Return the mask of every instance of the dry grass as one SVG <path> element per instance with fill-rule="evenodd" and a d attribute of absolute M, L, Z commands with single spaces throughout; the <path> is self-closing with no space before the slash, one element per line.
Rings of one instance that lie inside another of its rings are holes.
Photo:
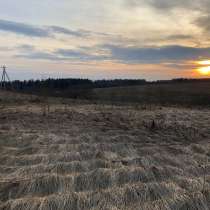
<path fill-rule="evenodd" d="M 155 209 L 160 210 L 210 210 L 210 132 L 209 128 L 210 122 L 210 109 L 167 108 L 153 107 L 147 109 L 136 106 L 115 106 L 68 103 L 64 105 L 57 103 L 50 103 L 50 111 L 47 116 L 43 116 L 42 104 L 22 98 L 28 102 L 20 105 L 12 103 L 13 96 L 11 94 L 10 103 L 1 107 L 0 114 L 0 209 L 5 210 L 78 210 L 82 209 L 99 210 L 133 210 L 137 209 L 148 210 Z M 0 94 L 3 100 L 6 94 Z M 18 101 L 22 97 L 18 95 Z"/>

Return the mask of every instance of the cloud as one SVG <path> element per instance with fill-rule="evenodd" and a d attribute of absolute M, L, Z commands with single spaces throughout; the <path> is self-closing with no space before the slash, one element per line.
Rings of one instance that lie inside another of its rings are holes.
<path fill-rule="evenodd" d="M 81 62 L 96 61 L 105 61 L 110 60 L 121 63 L 137 64 L 158 63 L 165 63 L 169 62 L 176 63 L 201 59 L 208 59 L 210 56 L 210 48 L 198 48 L 174 45 L 165 46 L 161 47 L 146 47 L 144 48 L 119 46 L 106 44 L 101 46 L 96 46 L 94 51 L 91 52 L 82 48 L 74 49 L 57 49 L 51 52 L 38 50 L 32 46 L 24 45 L 17 48 L 21 50 L 16 57 L 20 57 L 29 59 L 33 59 L 55 61 L 77 61 Z"/>
<path fill-rule="evenodd" d="M 205 31 L 209 33 L 210 31 L 210 15 L 205 15 L 203 16 L 202 16 L 195 20 L 197 21 L 193 22 L 199 27 L 203 29 Z"/>
<path fill-rule="evenodd" d="M 78 61 L 82 62 L 89 61 L 100 61 L 105 60 L 109 58 L 110 57 L 102 54 L 96 54 L 92 52 L 84 52 L 84 50 L 80 50 L 83 48 L 73 49 L 57 49 L 52 52 L 40 50 L 36 49 L 34 46 L 28 45 L 22 45 L 15 48 L 20 52 L 14 57 L 31 59 L 40 60 L 59 61 Z"/>
<path fill-rule="evenodd" d="M 174 69 L 184 70 L 189 69 L 194 69 L 198 68 L 198 65 L 196 63 L 190 62 L 192 63 L 186 62 L 179 63 L 175 62 L 174 63 L 172 62 L 170 63 L 163 63 L 162 65 L 166 67 L 168 67 Z"/>
<path fill-rule="evenodd" d="M 63 34 L 78 37 L 84 37 L 90 35 L 90 32 L 85 30 L 70 30 L 70 29 L 58 26 L 37 26 L 24 23 L 17 22 L 5 20 L 0 19 L 0 30 L 21 35 L 32 37 L 46 38 L 53 37 L 57 34 Z"/>
<path fill-rule="evenodd" d="M 37 60 L 48 60 L 52 61 L 65 60 L 61 58 L 60 58 L 57 56 L 49 52 L 33 51 L 33 52 L 25 54 L 24 53 L 16 55 L 15 57 L 20 58 L 34 59 Z"/>
<path fill-rule="evenodd" d="M 164 16 L 169 17 L 169 13 L 175 15 L 176 18 L 177 16 L 177 12 L 179 9 L 182 13 L 184 12 L 180 10 L 186 10 L 187 14 L 189 14 L 189 16 L 191 20 L 189 20 L 189 24 L 192 25 L 192 24 L 202 29 L 206 32 L 210 32 L 210 0 L 199 0 L 195 1 L 189 0 L 146 0 L 148 1 L 140 0 L 124 0 L 125 6 L 129 8 L 140 8 L 145 7 L 149 8 L 153 10 L 153 14 L 157 13 L 157 12 Z M 174 10 L 178 10 L 176 12 L 172 13 Z"/>
<path fill-rule="evenodd" d="M 163 10 L 163 9 L 167 9 L 168 11 L 168 9 L 181 8 L 194 8 L 196 6 L 197 8 L 197 4 L 195 1 L 194 3 L 190 0 L 175 0 L 177 1 L 171 0 L 148 0 L 149 4 L 155 8 Z"/>
<path fill-rule="evenodd" d="M 89 52 L 85 52 L 80 50 L 81 48 L 76 50 L 68 49 L 59 49 L 55 51 L 55 54 L 64 58 L 75 59 L 79 59 L 81 61 L 94 61 L 105 60 L 109 58 L 109 56 L 101 54 L 97 54 Z"/>
<path fill-rule="evenodd" d="M 59 33 L 72 36 L 81 37 L 85 37 L 90 35 L 91 33 L 90 31 L 82 30 L 76 30 L 78 31 L 68 29 L 63 27 L 57 26 L 52 26 L 48 27 L 49 31 L 51 31 L 53 33 Z"/>
<path fill-rule="evenodd" d="M 17 52 L 15 56 L 13 57 L 19 58 L 23 58 L 37 60 L 46 60 L 53 61 L 64 60 L 52 52 L 37 49 L 34 45 L 24 44 L 16 47 L 15 48 Z"/>
<path fill-rule="evenodd" d="M 16 49 L 22 51 L 26 51 L 26 52 L 35 50 L 35 46 L 27 44 L 22 44 L 24 45 L 20 45 L 16 47 Z"/>
<path fill-rule="evenodd" d="M 186 41 L 190 41 L 197 44 L 197 40 L 195 36 L 186 34 L 171 34 L 173 35 L 169 35 L 163 36 L 163 35 L 160 37 L 154 37 L 146 38 L 144 39 L 144 43 L 150 43 L 151 46 L 154 42 L 154 44 L 159 43 L 165 42 L 176 43 L 180 41 L 184 42 Z M 136 42 L 137 44 L 137 40 L 135 40 L 129 43 L 130 42 L 125 43 L 127 42 L 124 43 L 128 45 L 130 44 L 131 45 L 135 45 Z"/>
<path fill-rule="evenodd" d="M 176 34 L 168 36 L 165 38 L 168 40 L 183 40 L 188 39 L 186 40 L 190 39 L 193 39 L 193 36 L 189 35 L 181 34 Z"/>
<path fill-rule="evenodd" d="M 160 47 L 128 47 L 106 44 L 107 45 L 94 46 L 92 51 L 88 48 L 66 49 L 57 49 L 51 52 L 36 49 L 34 46 L 28 45 L 22 45 L 16 48 L 21 51 L 15 56 L 29 59 L 33 59 L 53 61 L 77 61 L 81 62 L 96 61 L 113 61 L 121 63 L 138 64 L 144 64 L 171 63 L 182 63 L 188 61 L 192 61 L 200 59 L 208 59 L 210 56 L 210 48 L 199 48 L 183 46 L 176 45 L 172 45 Z"/>
<path fill-rule="evenodd" d="M 112 59 L 127 63 L 160 63 L 168 61 L 174 61 L 193 60 L 209 58 L 210 56 L 210 48 L 197 48 L 182 46 L 175 46 L 177 45 L 158 47 L 148 47 L 144 48 L 132 47 L 127 47 L 111 45 L 104 45 L 104 48 L 106 48 L 110 50 L 112 57 Z"/>
<path fill-rule="evenodd" d="M 26 24 L 25 23 L 21 23 L 10 21 L 4 20 L 0 20 L 0 30 L 10 32 L 27 36 L 40 37 L 49 37 L 50 35 L 49 31 L 43 28 Z"/>
<path fill-rule="evenodd" d="M 183 27 L 183 32 L 184 30 L 186 34 L 186 29 L 188 28 L 192 28 L 192 24 L 194 27 L 194 31 L 189 31 L 190 34 L 194 34 L 197 38 L 193 40 L 198 44 L 198 40 L 201 40 L 201 39 L 198 34 L 199 29 L 203 30 L 208 36 L 210 32 L 210 0 L 154 0 L 122 0 L 126 9 L 132 9 L 146 8 L 150 10 L 154 16 L 157 14 L 163 16 L 167 19 L 174 21 L 174 27 L 180 26 Z M 206 37 L 202 37 L 203 40 L 208 39 L 208 37 L 204 36 Z M 169 26 L 168 28 L 169 32 L 171 29 Z M 186 28 L 184 28 L 184 23 L 186 26 Z M 181 39 L 185 39 L 184 37 Z M 179 40 L 181 40 L 180 37 Z M 177 24 L 176 22 L 177 19 Z M 200 41 L 199 42 L 200 45 Z"/>
<path fill-rule="evenodd" d="M 74 59 L 85 60 L 86 60 L 92 56 L 88 54 L 79 50 L 65 49 L 59 49 L 55 51 L 55 54 L 64 58 Z"/>
<path fill-rule="evenodd" d="M 187 0 L 146 0 L 148 1 L 140 0 L 124 0 L 124 1 L 127 6 L 134 7 L 150 6 L 150 7 L 161 10 L 171 10 L 179 8 L 184 9 L 192 10 L 196 9 L 199 10 L 206 11 L 210 4 L 209 0 L 201 0 L 197 1 Z"/>
<path fill-rule="evenodd" d="M 0 52 L 5 52 L 5 51 L 9 52 L 15 50 L 13 48 L 4 46 L 1 46 L 0 48 Z"/>

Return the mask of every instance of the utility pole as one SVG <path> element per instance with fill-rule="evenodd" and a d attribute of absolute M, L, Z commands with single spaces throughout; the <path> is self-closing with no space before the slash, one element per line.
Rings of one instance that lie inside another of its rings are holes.
<path fill-rule="evenodd" d="M 6 66 L 4 65 L 1 67 L 3 71 L 2 70 L 1 82 L 0 86 L 2 89 L 6 89 L 6 82 L 10 82 L 9 83 L 11 82 L 9 77 L 6 71 Z"/>

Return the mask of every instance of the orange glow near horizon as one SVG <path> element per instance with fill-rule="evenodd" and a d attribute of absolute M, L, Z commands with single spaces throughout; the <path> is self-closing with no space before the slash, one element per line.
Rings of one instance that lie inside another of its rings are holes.
<path fill-rule="evenodd" d="M 210 65 L 210 60 L 205 60 L 201 61 L 196 62 L 200 65 Z"/>
<path fill-rule="evenodd" d="M 198 72 L 202 75 L 206 75 L 204 76 L 210 75 L 210 66 L 205 66 L 207 67 L 202 67 L 198 68 Z"/>
<path fill-rule="evenodd" d="M 210 60 L 201 60 L 203 61 L 199 61 L 195 62 L 200 65 L 199 66 L 197 69 L 197 73 L 198 71 L 199 75 L 206 76 L 210 76 Z"/>

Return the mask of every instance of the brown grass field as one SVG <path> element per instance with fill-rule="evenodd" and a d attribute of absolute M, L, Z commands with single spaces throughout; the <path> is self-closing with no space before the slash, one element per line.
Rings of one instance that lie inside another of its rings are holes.
<path fill-rule="evenodd" d="M 102 101 L 122 102 L 127 103 L 127 102 L 134 103 L 148 103 L 166 105 L 183 105 L 192 106 L 196 105 L 200 106 L 209 106 L 210 102 L 210 80 L 204 80 L 202 81 L 197 81 L 191 82 L 193 81 L 186 82 L 159 84 L 149 84 L 138 86 L 119 87 L 107 88 L 98 88 L 94 89 L 92 93 L 92 97 L 97 100 Z"/>
<path fill-rule="evenodd" d="M 0 117 L 0 210 L 7 210 L 112 210 L 210 210 L 210 108 L 181 108 L 139 105 L 114 106 L 78 102 L 51 98 L 48 103 L 49 107 L 37 97 L 1 92 Z"/>

